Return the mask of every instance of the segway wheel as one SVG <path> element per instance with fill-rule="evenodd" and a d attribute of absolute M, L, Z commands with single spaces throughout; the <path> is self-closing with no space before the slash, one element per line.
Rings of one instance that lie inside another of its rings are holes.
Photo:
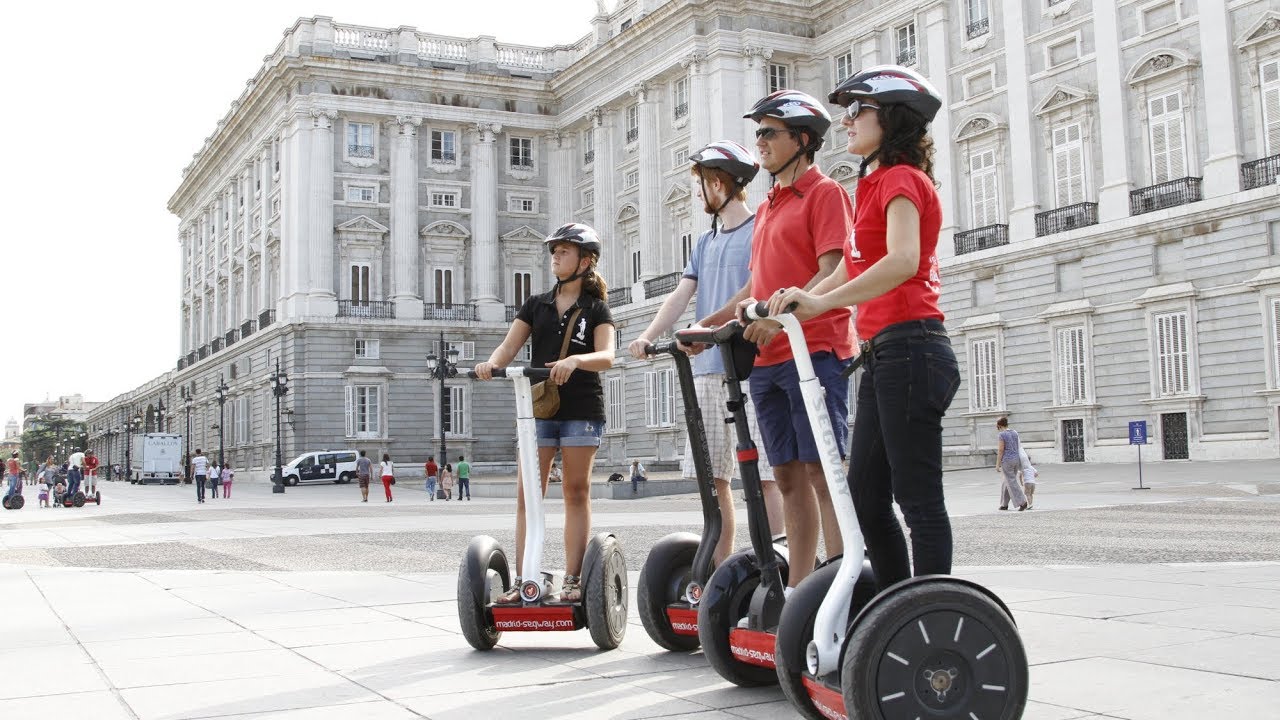
<path fill-rule="evenodd" d="M 628 578 L 625 559 L 620 541 L 610 533 L 600 533 L 590 542 L 584 557 L 583 597 L 587 618 L 587 624 L 593 642 L 602 650 L 610 650 L 619 647 L 625 635 L 628 609 Z"/>
<path fill-rule="evenodd" d="M 12 497 L 9 502 L 9 509 L 14 510 L 18 510 L 23 508 L 25 504 L 25 498 L 20 494 Z"/>
<path fill-rule="evenodd" d="M 815 705 L 803 684 L 808 644 L 812 640 L 818 610 L 839 572 L 839 562 L 833 560 L 821 566 L 799 584 L 785 603 L 778 628 L 775 658 L 775 666 L 780 686 L 784 694 L 801 715 L 812 720 L 828 720 Z M 865 560 L 850 604 L 846 627 L 876 593 L 874 576 L 869 561 Z"/>
<path fill-rule="evenodd" d="M 487 536 L 478 536 L 473 539 L 465 552 L 458 573 L 456 599 L 460 624 L 464 637 L 471 646 L 478 650 L 490 650 L 496 645 L 502 634 L 496 627 L 489 606 L 511 586 L 511 578 L 507 559 L 503 550 L 494 538 Z"/>
<path fill-rule="evenodd" d="M 986 720 L 1015 720 L 1023 715 L 1028 693 L 1028 668 L 1025 650 L 1012 617 L 993 598 L 966 583 L 945 577 L 909 579 L 890 588 L 874 601 L 857 621 L 848 641 L 841 672 L 841 684 L 848 716 L 911 720 L 917 717 L 977 717 Z"/>
<path fill-rule="evenodd" d="M 79 508 L 84 506 L 86 500 L 85 496 L 82 491 L 77 491 L 72 498 L 72 503 L 75 507 Z"/>
<path fill-rule="evenodd" d="M 714 571 L 705 588 L 698 612 L 699 639 L 708 662 L 721 677 L 739 686 L 747 687 L 769 685 L 777 682 L 776 670 L 743 662 L 734 657 L 730 645 L 730 633 L 740 619 L 748 614 L 753 593 L 760 584 L 761 576 L 758 562 L 752 550 L 743 550 L 729 557 Z M 786 572 L 784 563 L 782 575 L 785 583 Z"/>
<path fill-rule="evenodd" d="M 672 651 L 689 651 L 697 648 L 700 644 L 696 635 L 684 635 L 676 633 L 667 612 L 668 604 L 683 601 L 686 588 L 690 580 L 691 566 L 699 544 L 699 537 L 691 533 L 683 532 L 666 536 L 653 546 L 640 573 L 637 591 L 638 614 L 647 633 L 659 646 Z"/>
<path fill-rule="evenodd" d="M 0 505 L 6 510 L 12 509 L 10 506 L 10 497 L 6 496 L 0 499 Z"/>
<path fill-rule="evenodd" d="M 100 491 L 95 491 L 94 498 L 93 498 L 96 505 L 101 506 L 101 496 Z"/>

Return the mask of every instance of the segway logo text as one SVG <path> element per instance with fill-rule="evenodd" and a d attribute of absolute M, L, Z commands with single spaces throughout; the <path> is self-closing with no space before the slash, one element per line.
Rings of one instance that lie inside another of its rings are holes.
<path fill-rule="evenodd" d="M 774 654 L 752 648 L 744 648 L 735 646 L 731 646 L 731 650 L 733 655 L 744 662 L 760 665 L 765 664 L 770 667 L 775 667 Z"/>
<path fill-rule="evenodd" d="M 573 620 L 553 619 L 519 619 L 517 620 L 495 620 L 494 626 L 497 630 L 520 631 L 538 631 L 575 630 Z"/>

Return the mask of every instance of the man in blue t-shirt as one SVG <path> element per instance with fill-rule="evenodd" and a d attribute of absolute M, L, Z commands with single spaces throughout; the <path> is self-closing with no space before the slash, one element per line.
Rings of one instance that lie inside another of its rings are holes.
<path fill-rule="evenodd" d="M 760 167 L 748 149 L 730 141 L 717 141 L 690 157 L 697 196 L 703 203 L 705 212 L 713 216 L 712 229 L 700 236 L 676 289 L 666 298 L 652 322 L 628 348 L 634 358 L 646 360 L 645 348 L 672 326 L 686 310 L 691 299 L 697 294 L 695 315 L 700 324 L 710 316 L 722 322 L 732 318 L 738 291 L 748 284 L 754 217 L 747 205 L 745 189 Z M 693 356 L 694 381 L 708 441 L 708 449 L 722 516 L 722 532 L 713 557 L 718 564 L 732 553 L 735 534 L 734 506 L 730 486 L 736 467 L 734 428 L 721 420 L 728 396 L 720 352 L 701 352 L 703 348 L 680 346 Z M 783 533 L 782 497 L 763 452 L 758 462 L 771 533 Z M 748 392 L 746 410 L 754 442 L 762 447 L 754 409 Z M 683 466 L 683 477 L 696 478 L 691 448 L 687 440 Z"/>

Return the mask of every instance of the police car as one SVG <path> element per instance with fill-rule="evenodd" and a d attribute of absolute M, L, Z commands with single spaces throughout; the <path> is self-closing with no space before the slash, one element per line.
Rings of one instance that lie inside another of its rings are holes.
<path fill-rule="evenodd" d="M 295 486 L 301 483 L 323 482 L 348 483 L 356 478 L 357 453 L 353 450 L 324 450 L 304 453 L 284 466 L 282 474 L 284 484 Z"/>

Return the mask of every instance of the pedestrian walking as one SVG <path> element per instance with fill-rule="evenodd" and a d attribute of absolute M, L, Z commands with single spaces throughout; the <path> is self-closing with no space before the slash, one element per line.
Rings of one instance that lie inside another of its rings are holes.
<path fill-rule="evenodd" d="M 438 464 L 435 461 L 434 456 L 430 456 L 424 467 L 425 471 L 425 477 L 424 488 L 432 502 L 436 498 L 439 468 Z"/>
<path fill-rule="evenodd" d="M 220 477 L 221 483 L 223 490 L 223 499 L 229 499 L 235 474 L 232 466 L 229 464 L 221 468 Z"/>
<path fill-rule="evenodd" d="M 369 486 L 370 485 L 372 461 L 368 458 L 365 450 L 360 450 L 358 459 L 356 465 L 357 478 L 362 499 L 362 502 L 368 502 Z"/>
<path fill-rule="evenodd" d="M 441 491 L 446 501 L 452 500 L 452 492 L 454 485 L 453 472 L 451 464 L 447 463 L 440 469 L 440 481 Z"/>
<path fill-rule="evenodd" d="M 391 487 L 394 483 L 394 467 L 390 455 L 384 452 L 380 468 L 381 480 L 384 487 L 386 498 L 386 502 L 393 502 Z"/>
<path fill-rule="evenodd" d="M 614 322 L 607 304 L 607 285 L 597 269 L 603 244 L 592 227 L 572 222 L 557 229 L 545 239 L 556 284 L 549 292 L 529 297 L 520 308 L 504 340 L 486 361 L 475 366 L 475 375 L 482 380 L 491 380 L 493 369 L 506 367 L 529 341 L 533 366 L 552 369 L 548 382 L 558 387 L 559 407 L 536 420 L 541 491 L 546 492 L 548 470 L 558 448 L 563 456 L 564 538 L 565 573 L 560 601 L 579 602 L 582 598 L 580 576 L 591 525 L 590 474 L 605 426 L 604 396 L 599 373 L 613 366 L 615 351 Z M 518 483 L 516 534 L 516 581 L 500 602 L 518 602 L 525 532 L 525 502 L 523 486 Z"/>
<path fill-rule="evenodd" d="M 998 431 L 997 464 L 996 470 L 1003 475 L 1002 500 L 1006 491 L 1013 504 L 1017 506 L 1019 511 L 1026 510 L 1029 504 L 1018 477 L 1021 467 L 1019 453 L 1021 449 L 1020 437 L 1016 431 L 1010 428 L 1007 417 L 1002 417 L 997 420 L 996 426 Z M 1009 505 L 1003 501 L 998 509 L 1008 511 Z"/>
<path fill-rule="evenodd" d="M 771 313 L 795 304 L 800 319 L 837 307 L 857 306 L 856 331 L 862 342 L 863 371 L 858 388 L 848 479 L 859 523 L 879 587 L 885 588 L 914 575 L 951 573 L 953 540 L 942 484 L 942 420 L 960 384 L 959 371 L 939 306 L 941 283 L 936 253 L 943 211 L 932 174 L 933 140 L 927 130 L 943 102 L 939 93 L 924 77 L 909 69 L 896 66 L 877 66 L 860 71 L 839 84 L 827 99 L 845 108 L 842 119 L 850 153 L 861 157 L 854 227 L 840 267 L 810 290 L 787 288 L 769 301 Z M 892 506 L 896 501 L 910 530 L 912 551 L 909 557 L 903 529 Z"/>
<path fill-rule="evenodd" d="M 192 472 L 195 478 L 198 503 L 204 503 L 205 499 L 206 485 L 209 467 L 208 458 L 204 456 L 201 449 L 196 449 L 195 454 L 190 463 Z"/>
<path fill-rule="evenodd" d="M 21 464 L 19 460 L 19 451 L 13 451 L 10 458 L 6 461 L 5 466 L 6 477 L 8 485 L 4 496 L 6 499 L 11 496 L 20 492 Z"/>
<path fill-rule="evenodd" d="M 1035 492 L 1038 475 L 1038 470 L 1032 463 L 1024 447 L 1019 447 L 1020 475 L 1027 501 L 1027 510 L 1033 509 L 1034 505 L 1033 497 Z M 1007 507 L 1009 502 L 1007 491 L 1002 485 L 1001 504 Z"/>
<path fill-rule="evenodd" d="M 456 469 L 458 480 L 458 492 L 459 500 L 463 500 L 464 494 L 467 501 L 471 501 L 470 486 L 470 478 L 471 468 L 470 464 L 466 462 L 464 455 L 459 455 Z"/>
<path fill-rule="evenodd" d="M 814 162 L 832 121 L 821 101 L 795 90 L 780 90 L 758 101 L 746 116 L 758 123 L 756 146 L 762 165 L 776 182 L 757 211 L 752 243 L 749 285 L 740 292 L 739 314 L 758 299 L 767 299 L 789 287 L 813 287 L 838 269 L 853 232 L 854 214 L 848 192 L 836 181 L 826 176 Z M 744 332 L 744 338 L 760 345 L 749 384 L 766 453 L 782 494 L 790 559 L 787 587 L 792 589 L 815 568 L 820 525 L 828 559 L 844 552 L 813 428 L 809 424 L 791 345 L 776 322 L 751 323 Z M 840 305 L 800 319 L 812 364 L 823 390 L 826 408 L 832 428 L 848 427 L 848 383 L 842 375 L 854 357 L 855 339 L 848 305 Z M 846 457 L 847 432 L 835 432 L 840 458 Z"/>
<path fill-rule="evenodd" d="M 210 469 L 208 477 L 208 483 L 212 498 L 219 498 L 219 490 L 221 487 L 221 467 L 216 461 Z"/>
<path fill-rule="evenodd" d="M 747 285 L 755 218 L 746 202 L 746 187 L 758 173 L 759 163 L 748 149 L 731 141 L 715 141 L 691 156 L 690 174 L 696 181 L 695 197 L 712 220 L 712 228 L 699 237 L 677 287 L 665 299 L 649 326 L 629 346 L 630 355 L 637 360 L 651 360 L 645 349 L 674 325 L 695 296 L 695 316 L 699 325 L 718 325 L 730 319 L 739 297 L 735 294 Z M 719 351 L 703 352 L 704 346 L 679 346 L 693 357 L 692 363 L 695 391 L 701 411 L 721 519 L 721 531 L 713 557 L 717 564 L 732 554 L 736 534 L 735 513 L 731 482 L 737 472 L 734 427 L 721 421 L 728 397 L 723 361 Z M 766 454 L 760 455 L 757 465 L 771 531 L 775 536 L 785 532 L 782 497 Z M 756 445 L 763 448 L 754 404 L 745 393 L 749 430 Z M 686 479 L 697 478 L 691 443 L 687 436 L 681 475 Z"/>
<path fill-rule="evenodd" d="M 647 482 L 647 473 L 645 468 L 641 462 L 637 459 L 632 462 L 631 466 L 630 477 L 633 490 L 633 494 L 638 494 L 638 484 L 641 482 Z"/>

